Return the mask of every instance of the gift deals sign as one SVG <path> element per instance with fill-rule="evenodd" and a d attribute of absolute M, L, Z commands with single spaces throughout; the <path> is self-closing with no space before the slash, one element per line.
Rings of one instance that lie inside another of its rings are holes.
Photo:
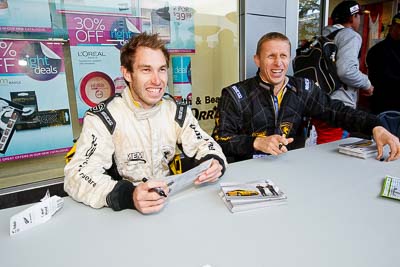
<path fill-rule="evenodd" d="M 31 158 L 65 152 L 71 147 L 73 139 L 64 64 L 63 44 L 58 42 L 10 40 L 0 40 L 0 99 L 0 122 L 0 146 L 1 150 L 0 157 L 0 162 L 20 159 Z M 18 120 L 14 119 L 10 108 L 18 109 Z"/>
<path fill-rule="evenodd" d="M 35 80 L 41 81 L 45 81 L 50 80 L 56 77 L 59 73 L 64 71 L 63 67 L 62 60 L 57 54 L 41 42 L 29 44 L 23 47 L 21 51 L 21 57 L 17 60 L 24 65 L 25 73 L 30 77 Z M 62 47 L 60 45 L 52 48 L 58 49 Z"/>
<path fill-rule="evenodd" d="M 64 72 L 64 67 L 63 60 L 59 55 L 62 51 L 62 46 L 60 43 L 56 45 L 51 42 L 51 48 L 44 42 L 15 41 L 11 40 L 9 41 L 5 40 L 0 42 L 0 72 L 3 76 L 6 74 L 14 75 L 23 73 L 35 80 L 40 81 L 46 81 L 55 78 L 60 72 Z"/>

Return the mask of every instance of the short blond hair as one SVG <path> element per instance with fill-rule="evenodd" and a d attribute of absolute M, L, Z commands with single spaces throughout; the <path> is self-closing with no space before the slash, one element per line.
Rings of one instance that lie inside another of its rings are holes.
<path fill-rule="evenodd" d="M 260 55 L 262 45 L 266 42 L 268 41 L 275 40 L 279 40 L 288 42 L 288 43 L 291 48 L 291 44 L 289 38 L 285 35 L 281 33 L 277 32 L 269 32 L 261 37 L 258 42 L 257 45 L 256 55 Z"/>

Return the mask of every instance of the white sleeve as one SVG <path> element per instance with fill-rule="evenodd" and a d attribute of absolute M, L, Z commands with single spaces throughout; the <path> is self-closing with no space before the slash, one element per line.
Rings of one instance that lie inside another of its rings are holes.
<path fill-rule="evenodd" d="M 65 177 L 64 186 L 65 191 L 75 200 L 81 202 L 94 208 L 100 208 L 107 205 L 106 199 L 108 194 L 112 191 L 117 182 L 112 179 L 106 172 L 112 165 L 112 158 L 114 151 L 114 146 L 112 136 L 101 120 L 95 115 L 89 113 L 85 116 L 82 131 L 76 145 L 76 151 L 71 161 L 65 166 L 64 173 Z"/>
<path fill-rule="evenodd" d="M 189 108 L 186 113 L 186 117 L 182 128 L 179 135 L 178 142 L 180 144 L 182 144 L 183 152 L 189 157 L 194 157 L 195 155 L 196 160 L 200 160 L 203 158 L 208 158 L 214 155 L 223 161 L 225 166 L 227 166 L 226 156 L 223 153 L 221 148 L 217 142 L 199 126 L 197 119 L 193 115 Z"/>

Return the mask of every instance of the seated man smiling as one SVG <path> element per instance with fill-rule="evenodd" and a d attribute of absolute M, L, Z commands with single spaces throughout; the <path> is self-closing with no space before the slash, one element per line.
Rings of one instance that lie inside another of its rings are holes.
<path fill-rule="evenodd" d="M 108 206 L 115 210 L 136 209 L 143 213 L 151 213 L 159 211 L 165 205 L 166 197 L 158 193 L 162 190 L 168 194 L 168 187 L 163 178 L 170 174 L 169 165 L 176 153 L 176 145 L 180 146 L 187 157 L 194 158 L 197 164 L 213 158 L 211 166 L 197 177 L 195 184 L 214 182 L 224 173 L 226 160 L 219 145 L 199 127 L 198 122 L 186 106 L 178 106 L 171 97 L 163 97 L 167 86 L 169 55 L 162 41 L 157 36 L 142 33 L 129 41 L 121 50 L 121 72 L 128 85 L 121 94 L 109 99 L 88 111 L 85 116 L 82 132 L 77 142 L 75 154 L 65 168 L 65 191 L 74 199 L 96 208 Z"/>
<path fill-rule="evenodd" d="M 391 152 L 388 161 L 400 158 L 400 140 L 385 129 L 375 115 L 369 114 L 344 105 L 341 101 L 333 100 L 317 86 L 311 80 L 286 76 L 291 56 L 290 51 L 291 45 L 289 39 L 281 33 L 271 32 L 261 37 L 258 43 L 254 60 L 259 69 L 256 76 L 224 88 L 217 109 L 216 124 L 212 135 L 221 146 L 226 156 L 232 161 L 236 161 L 265 156 L 266 154 L 277 155 L 284 153 L 289 149 L 302 146 L 304 139 L 299 138 L 303 130 L 303 117 L 309 117 L 324 121 L 335 127 L 341 127 L 349 131 L 360 132 L 369 135 L 373 135 L 378 147 L 378 159 L 382 158 L 383 146 L 389 144 Z"/>

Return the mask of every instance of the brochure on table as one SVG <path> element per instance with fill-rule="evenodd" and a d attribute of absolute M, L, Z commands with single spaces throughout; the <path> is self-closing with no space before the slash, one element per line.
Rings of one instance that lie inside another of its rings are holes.
<path fill-rule="evenodd" d="M 363 139 L 358 141 L 349 143 L 341 144 L 340 143 L 338 152 L 345 154 L 356 157 L 363 158 L 367 158 L 372 157 L 377 155 L 377 148 L 376 144 L 373 140 Z"/>
<path fill-rule="evenodd" d="M 383 197 L 390 198 L 398 200 L 400 200 L 400 178 L 392 176 L 386 175 L 384 179 L 384 181 L 381 192 L 381 196 Z"/>
<path fill-rule="evenodd" d="M 248 210 L 282 204 L 286 202 L 286 196 L 272 181 L 268 179 L 260 180 L 253 181 L 246 183 L 224 182 L 220 183 L 221 190 L 219 194 L 225 204 L 231 212 L 236 212 Z"/>
<path fill-rule="evenodd" d="M 3 56 L 0 60 L 0 126 L 1 130 L 0 145 L 0 162 L 35 157 L 67 152 L 71 146 L 73 138 L 64 65 L 63 44 L 58 42 L 9 40 L 0 40 L 0 52 Z M 16 116 L 20 117 L 14 120 Z"/>
<path fill-rule="evenodd" d="M 66 17 L 70 42 L 71 55 L 78 112 L 78 116 L 81 120 L 87 110 L 113 95 L 122 91 L 125 87 L 125 83 L 120 71 L 120 49 L 125 42 L 133 35 L 141 32 L 141 19 L 128 16 L 90 14 L 74 13 L 67 13 Z"/>
<path fill-rule="evenodd" d="M 49 4 L 48 0 L 6 0 L 8 7 L 0 9 L 0 32 L 51 32 L 51 20 L 50 13 Z"/>

